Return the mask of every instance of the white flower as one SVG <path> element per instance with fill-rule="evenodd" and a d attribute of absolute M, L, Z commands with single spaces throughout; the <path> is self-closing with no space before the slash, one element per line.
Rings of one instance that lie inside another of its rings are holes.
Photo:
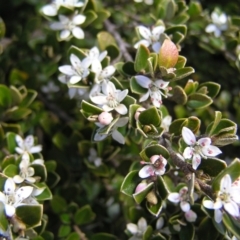
<path fill-rule="evenodd" d="M 141 217 L 138 221 L 138 223 L 137 224 L 129 223 L 127 225 L 127 229 L 133 236 L 128 240 L 141 240 L 143 235 L 147 228 L 147 223 L 145 219 L 146 218 Z"/>
<path fill-rule="evenodd" d="M 103 110 L 108 112 L 114 110 L 116 110 L 119 114 L 123 115 L 127 114 L 128 110 L 124 104 L 121 104 L 122 100 L 127 96 L 128 92 L 128 90 L 126 89 L 122 91 L 116 89 L 114 84 L 111 82 L 103 82 L 102 86 L 102 90 L 103 94 L 100 94 L 96 96 L 91 96 L 90 94 L 90 98 L 93 103 L 100 105 Z"/>
<path fill-rule="evenodd" d="M 208 25 L 205 29 L 206 32 L 209 33 L 214 33 L 215 37 L 219 37 L 221 34 L 221 32 L 227 30 L 228 26 L 227 21 L 227 15 L 224 13 L 219 14 L 216 12 L 212 12 L 211 16 L 212 20 L 212 23 Z"/>
<path fill-rule="evenodd" d="M 24 204 L 22 204 L 23 200 L 30 196 L 33 190 L 33 187 L 29 186 L 19 187 L 21 188 L 16 188 L 16 186 L 12 178 L 8 178 L 5 183 L 4 188 L 4 193 L 2 192 L 0 192 L 0 201 L 3 202 L 5 210 L 5 212 L 8 217 L 12 217 L 15 213 L 17 207 Z"/>
<path fill-rule="evenodd" d="M 41 10 L 44 15 L 49 16 L 56 16 L 60 7 L 63 6 L 68 8 L 81 7 L 85 4 L 84 3 L 77 0 L 53 0 L 52 3 L 48 4 L 44 6 L 43 6 Z"/>
<path fill-rule="evenodd" d="M 18 146 L 15 149 L 15 150 L 18 154 L 22 154 L 26 152 L 29 153 L 38 153 L 42 151 L 42 147 L 43 146 L 39 145 L 34 146 L 34 137 L 31 135 L 28 136 L 24 139 L 23 139 L 18 135 L 16 135 L 15 139 Z"/>
<path fill-rule="evenodd" d="M 179 203 L 180 201 L 180 206 L 183 212 L 188 212 L 190 209 L 190 205 L 188 201 L 189 201 L 188 190 L 188 189 L 186 186 L 182 188 L 179 191 L 179 193 L 175 192 L 169 194 L 168 196 L 168 200 L 174 203 Z"/>
<path fill-rule="evenodd" d="M 52 93 L 57 92 L 59 91 L 59 87 L 56 85 L 55 84 L 55 83 L 51 81 L 52 82 L 48 82 L 47 85 L 42 86 L 41 88 L 42 92 L 47 93 Z"/>
<path fill-rule="evenodd" d="M 135 48 L 138 48 L 141 44 L 147 47 L 151 46 L 154 51 L 154 52 L 158 53 L 160 49 L 161 45 L 160 41 L 159 43 L 160 35 L 165 31 L 165 27 L 163 26 L 159 26 L 153 27 L 152 31 L 151 31 L 147 28 L 143 26 L 137 26 L 139 33 L 144 39 L 141 40 L 134 45 Z"/>
<path fill-rule="evenodd" d="M 221 180 L 220 185 L 220 190 L 217 195 L 216 201 L 214 202 L 210 200 L 204 200 L 203 203 L 204 207 L 215 210 L 214 213 L 214 217 L 216 222 L 219 223 L 222 221 L 222 210 L 221 212 L 222 206 L 231 216 L 235 217 L 239 217 L 240 215 L 239 209 L 240 199 L 240 188 L 238 187 L 232 186 L 232 181 L 230 175 L 226 174 Z"/>
<path fill-rule="evenodd" d="M 94 80 L 96 84 L 103 82 L 104 80 L 108 80 L 114 73 L 116 69 L 115 68 L 115 67 L 111 65 L 106 67 L 107 68 L 102 69 L 102 66 L 99 60 L 98 59 L 94 59 L 92 62 L 91 69 L 95 74 L 95 78 Z"/>
<path fill-rule="evenodd" d="M 63 40 L 68 40 L 71 35 L 71 34 L 78 39 L 83 39 L 84 37 L 85 36 L 83 30 L 77 25 L 81 25 L 84 22 L 86 18 L 84 15 L 78 14 L 79 15 L 75 15 L 71 18 L 69 18 L 63 15 L 59 15 L 59 18 L 60 22 L 52 22 L 54 23 L 50 24 L 50 28 L 54 30 L 60 30 L 60 39 Z"/>
<path fill-rule="evenodd" d="M 167 93 L 166 95 L 165 92 L 168 92 L 169 88 L 168 87 L 169 82 L 166 82 L 162 80 L 159 80 L 153 81 L 147 77 L 142 75 L 136 75 L 135 78 L 138 84 L 144 88 L 148 89 L 147 93 L 146 93 L 138 100 L 141 102 L 146 101 L 150 95 L 150 97 L 152 102 L 155 107 L 160 107 L 162 103 L 162 96 L 167 97 Z"/>
<path fill-rule="evenodd" d="M 152 176 L 158 175 L 162 175 L 164 174 L 166 170 L 165 167 L 167 163 L 167 160 L 161 155 L 154 155 L 150 158 L 150 162 L 141 162 L 142 164 L 146 164 L 139 172 L 139 177 L 142 178 L 146 178 Z"/>
<path fill-rule="evenodd" d="M 151 5 L 155 2 L 152 0 L 133 0 L 138 3 L 139 3 L 143 2 L 148 5 Z"/>
<path fill-rule="evenodd" d="M 107 51 L 104 51 L 100 53 L 99 49 L 95 46 L 96 47 L 91 48 L 87 54 L 85 55 L 87 55 L 86 58 L 90 59 L 91 63 L 95 60 L 98 60 L 100 63 L 107 55 Z"/>
<path fill-rule="evenodd" d="M 185 159 L 192 159 L 192 165 L 194 169 L 198 169 L 197 168 L 201 162 L 201 158 L 213 157 L 216 156 L 221 153 L 221 151 L 218 147 L 214 146 L 211 145 L 211 140 L 209 137 L 201 138 L 197 141 L 195 136 L 192 131 L 188 128 L 183 126 L 182 131 L 182 135 L 183 139 L 187 145 L 189 145 L 190 146 L 184 149 L 183 155 Z"/>
<path fill-rule="evenodd" d="M 89 154 L 91 155 L 88 156 L 88 160 L 91 162 L 93 162 L 96 167 L 99 167 L 101 165 L 102 161 L 102 160 L 101 158 L 97 156 L 97 152 L 94 148 L 90 148 L 89 150 Z"/>
<path fill-rule="evenodd" d="M 90 72 L 88 68 L 90 66 L 91 62 L 86 58 L 81 61 L 76 55 L 72 54 L 70 56 L 70 60 L 72 65 L 67 65 L 61 66 L 59 67 L 59 71 L 66 75 L 70 77 L 69 82 L 71 84 L 75 84 L 77 83 L 88 76 Z"/>
<path fill-rule="evenodd" d="M 98 128 L 94 137 L 94 141 L 101 141 L 105 139 L 107 137 L 111 135 L 113 139 L 122 144 L 126 143 L 125 142 L 125 140 L 123 136 L 117 129 L 118 127 L 122 127 L 126 125 L 128 122 L 128 117 L 122 117 L 124 118 L 119 118 L 112 128 L 109 132 L 108 134 L 102 134 L 102 131 L 104 127 L 105 129 L 105 125 L 103 125 L 97 122 L 98 123 L 94 123 L 99 127 L 99 130 Z"/>
<path fill-rule="evenodd" d="M 13 178 L 14 182 L 18 184 L 19 184 L 26 180 L 27 182 L 34 183 L 36 180 L 37 179 L 33 177 L 35 172 L 33 167 L 31 167 L 31 164 L 37 164 L 43 165 L 44 163 L 42 159 L 39 159 L 35 160 L 31 163 L 30 162 L 30 158 L 28 154 L 28 153 L 24 152 L 22 156 L 22 159 L 19 165 L 20 171 L 19 175 L 15 175 Z"/>

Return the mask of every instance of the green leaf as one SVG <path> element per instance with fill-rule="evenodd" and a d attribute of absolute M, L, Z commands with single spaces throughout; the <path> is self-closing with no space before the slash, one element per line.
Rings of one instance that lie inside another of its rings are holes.
<path fill-rule="evenodd" d="M 52 194 L 49 188 L 46 186 L 44 190 L 41 194 L 36 196 L 35 198 L 39 201 L 44 201 L 53 199 L 52 198 Z"/>
<path fill-rule="evenodd" d="M 186 104 L 187 100 L 188 99 L 186 94 L 184 90 L 181 88 L 183 87 L 181 87 L 177 85 L 177 86 L 174 87 L 172 91 L 172 96 L 168 98 L 170 99 L 168 100 L 172 100 L 174 101 L 178 104 L 182 105 Z"/>
<path fill-rule="evenodd" d="M 165 32 L 166 33 L 169 35 L 173 34 L 177 32 L 179 32 L 183 34 L 185 36 L 187 32 L 187 28 L 186 25 L 175 25 L 177 26 L 173 26 L 166 29 Z"/>
<path fill-rule="evenodd" d="M 210 219 L 209 217 L 205 217 L 201 222 L 199 226 L 198 232 L 197 232 L 199 236 L 204 236 L 204 240 L 216 240 L 219 235 L 218 231 L 216 230 L 214 225 L 213 222 L 215 220 Z"/>
<path fill-rule="evenodd" d="M 140 45 L 138 48 L 135 59 L 134 68 L 136 72 L 145 72 L 147 70 L 148 66 L 148 59 L 150 55 L 149 49 L 145 46 L 144 45 Z"/>
<path fill-rule="evenodd" d="M 30 106 L 30 105 L 36 98 L 38 94 L 35 90 L 29 90 L 28 88 L 27 93 L 27 94 L 23 99 L 20 105 L 19 106 L 26 108 Z"/>
<path fill-rule="evenodd" d="M 142 125 L 149 125 L 151 124 L 155 126 L 160 126 L 161 122 L 161 117 L 156 107 L 152 106 L 154 107 L 151 107 L 140 113 L 139 117 L 139 121 L 140 121 Z"/>
<path fill-rule="evenodd" d="M 30 228 L 38 226 L 42 223 L 41 222 L 43 211 L 43 206 L 41 205 L 21 205 L 16 208 L 16 214 L 19 219 L 25 224 L 27 228 Z"/>
<path fill-rule="evenodd" d="M 67 203 L 65 199 L 57 195 L 54 195 L 51 201 L 50 202 L 52 209 L 55 213 L 60 213 L 65 211 L 67 207 Z"/>
<path fill-rule="evenodd" d="M 90 115 L 98 115 L 104 111 L 100 108 L 95 106 L 96 105 L 91 104 L 84 100 L 83 100 L 81 104 L 81 107 L 83 111 Z"/>
<path fill-rule="evenodd" d="M 169 190 L 166 183 L 165 184 L 165 180 L 162 176 L 158 176 L 157 181 L 157 187 L 159 194 L 161 198 L 161 199 L 165 200 L 168 196 L 170 191 Z"/>
<path fill-rule="evenodd" d="M 32 111 L 31 110 L 26 108 L 22 108 L 14 107 L 15 108 L 8 109 L 5 113 L 5 118 L 8 120 L 17 121 L 25 118 L 30 114 L 31 114 Z"/>
<path fill-rule="evenodd" d="M 79 236 L 78 233 L 74 232 L 70 234 L 67 238 L 67 240 L 79 240 Z"/>
<path fill-rule="evenodd" d="M 56 146 L 61 150 L 62 150 L 67 146 L 68 142 L 68 140 L 66 136 L 61 132 L 57 132 L 52 138 L 52 141 L 55 145 Z"/>
<path fill-rule="evenodd" d="M 147 226 L 147 228 L 144 233 L 142 239 L 145 240 L 149 240 L 151 238 L 153 230 L 151 226 Z"/>
<path fill-rule="evenodd" d="M 240 226 L 239 222 L 232 217 L 230 216 L 226 213 L 224 213 L 223 216 L 223 221 L 227 229 L 238 239 L 240 239 L 240 233 L 239 228 L 240 230 Z"/>
<path fill-rule="evenodd" d="M 146 207 L 149 212 L 153 215 L 157 217 L 157 215 L 158 217 L 162 209 L 162 200 L 158 198 L 158 201 L 156 205 L 152 205 L 148 202 L 146 202 Z"/>
<path fill-rule="evenodd" d="M 173 0 L 169 0 L 165 8 L 165 18 L 166 20 L 170 20 L 175 14 L 176 9 L 176 5 L 174 1 Z"/>
<path fill-rule="evenodd" d="M 61 225 L 58 231 L 58 237 L 66 237 L 70 234 L 71 230 L 71 227 L 68 225 Z"/>
<path fill-rule="evenodd" d="M 178 58 L 177 62 L 175 66 L 176 69 L 179 69 L 184 68 L 185 65 L 187 60 L 184 56 L 179 55 Z"/>
<path fill-rule="evenodd" d="M 101 164 L 101 165 L 97 167 L 89 162 L 90 161 L 86 160 L 84 162 L 88 168 L 93 173 L 97 176 L 105 177 L 109 177 L 109 173 L 110 174 L 108 166 L 104 164 Z"/>
<path fill-rule="evenodd" d="M 110 58 L 113 59 L 114 59 L 118 57 L 120 53 L 120 51 L 118 47 L 118 45 L 117 47 L 114 43 L 114 45 L 108 45 L 106 48 L 107 53 L 108 51 L 108 56 L 112 57 Z"/>
<path fill-rule="evenodd" d="M 239 177 L 240 167 L 240 160 L 237 158 L 235 158 L 229 166 L 222 171 L 219 175 L 215 177 L 212 183 L 213 190 L 216 192 L 217 191 L 220 189 L 220 182 L 223 177 L 228 174 L 231 176 L 232 182 L 233 182 Z"/>
<path fill-rule="evenodd" d="M 0 83 L 0 106 L 5 107 L 3 108 L 7 108 L 11 106 L 12 102 L 11 92 L 9 88 L 4 85 L 1 85 Z"/>
<path fill-rule="evenodd" d="M 4 22 L 0 16 L 0 39 L 4 37 L 5 36 L 5 32 L 6 30 Z"/>
<path fill-rule="evenodd" d="M 187 106 L 194 109 L 199 109 L 204 108 L 212 104 L 212 102 L 213 102 L 211 98 L 203 94 L 197 93 L 193 93 L 195 94 L 190 95 L 188 98 Z"/>
<path fill-rule="evenodd" d="M 135 71 L 134 66 L 134 62 L 129 62 L 131 61 L 124 63 L 122 67 L 123 72 L 127 75 L 134 76 L 132 75 L 136 75 L 137 72 Z"/>
<path fill-rule="evenodd" d="M 114 38 L 109 32 L 105 31 L 102 31 L 98 33 L 97 36 L 98 41 L 99 45 L 99 47 L 102 51 L 106 49 L 107 47 L 111 45 L 115 45 L 116 47 L 116 42 Z"/>
<path fill-rule="evenodd" d="M 187 223 L 186 226 L 181 226 L 181 229 L 179 233 L 180 240 L 184 240 L 188 239 L 189 240 L 193 240 L 195 235 L 195 229 L 193 225 L 189 223 Z"/>
<path fill-rule="evenodd" d="M 171 81 L 176 81 L 186 77 L 190 75 L 196 71 L 191 67 L 183 67 L 185 68 L 177 69 L 178 70 L 174 71 L 174 74 L 177 76 L 170 80 Z"/>
<path fill-rule="evenodd" d="M 146 160 L 144 161 L 149 161 L 150 158 L 154 155 L 161 155 L 165 158 L 168 159 L 169 157 L 169 153 L 166 148 L 159 144 L 153 144 L 150 146 L 148 146 L 145 148 L 139 153 L 142 159 Z"/>
<path fill-rule="evenodd" d="M 187 82 L 184 88 L 184 90 L 187 95 L 189 95 L 195 92 L 197 89 L 199 85 L 199 83 L 197 82 L 191 81 L 191 80 Z"/>
<path fill-rule="evenodd" d="M 189 6 L 188 13 L 189 14 L 191 18 L 195 18 L 199 16 L 200 15 L 202 11 L 202 7 L 200 2 L 192 1 L 191 1 Z"/>
<path fill-rule="evenodd" d="M 132 197 L 132 195 L 135 191 L 137 185 L 140 181 L 140 179 L 138 175 L 138 170 L 134 170 L 134 171 L 129 172 L 122 183 L 121 188 L 121 190 L 120 191 L 125 194 L 131 197 Z"/>
<path fill-rule="evenodd" d="M 219 111 L 215 111 L 215 116 L 214 120 L 207 128 L 206 133 L 210 134 L 208 135 L 211 136 L 212 136 L 219 123 L 220 122 L 222 117 L 222 113 Z"/>
<path fill-rule="evenodd" d="M 86 205 L 84 206 L 79 209 L 78 210 L 75 214 L 74 217 L 74 222 L 79 225 L 87 224 L 88 223 L 94 220 L 96 216 L 96 215 L 92 210 L 90 206 L 91 205 Z"/>
<path fill-rule="evenodd" d="M 84 28 L 91 24 L 96 18 L 97 20 L 97 14 L 93 11 L 89 10 L 89 11 L 84 12 L 85 17 L 86 15 L 86 20 L 84 22 L 81 26 Z"/>
<path fill-rule="evenodd" d="M 9 164 L 3 171 L 4 174 L 9 177 L 13 177 L 19 173 L 18 167 L 17 166 L 13 164 Z"/>
<path fill-rule="evenodd" d="M 36 176 L 40 177 L 41 182 L 42 181 L 46 181 L 47 177 L 47 173 L 46 168 L 44 165 L 38 164 L 31 164 L 31 168 L 32 167 L 34 168 L 34 172 L 35 172 L 34 176 Z"/>
<path fill-rule="evenodd" d="M 207 92 L 208 90 L 207 94 L 209 97 L 214 98 L 216 97 L 220 90 L 221 86 L 220 84 L 213 82 L 207 82 L 203 83 L 199 85 L 199 89 L 203 87 L 207 87 Z"/>
<path fill-rule="evenodd" d="M 147 195 L 153 187 L 154 183 L 152 182 L 150 183 L 141 191 L 137 193 L 135 193 L 132 195 L 136 203 L 139 204 L 145 199 Z"/>
<path fill-rule="evenodd" d="M 136 77 L 132 77 L 130 80 L 130 87 L 132 92 L 135 93 L 140 94 L 144 94 L 146 93 L 146 89 L 140 86 L 137 82 L 135 78 Z"/>
<path fill-rule="evenodd" d="M 23 98 L 21 94 L 17 88 L 13 86 L 10 86 L 10 88 L 12 99 L 12 104 L 15 105 L 19 105 Z"/>
<path fill-rule="evenodd" d="M 56 161 L 52 160 L 49 160 L 45 162 L 45 166 L 48 172 L 52 172 L 56 170 L 57 165 Z"/>
<path fill-rule="evenodd" d="M 9 155 L 7 156 L 3 159 L 3 160 L 1 164 L 1 169 L 4 170 L 7 166 L 11 164 L 15 164 L 16 160 L 15 161 L 15 156 L 13 155 Z"/>
<path fill-rule="evenodd" d="M 8 227 L 8 221 L 5 214 L 5 210 L 3 202 L 0 201 L 0 230 L 3 231 L 7 231 Z"/>

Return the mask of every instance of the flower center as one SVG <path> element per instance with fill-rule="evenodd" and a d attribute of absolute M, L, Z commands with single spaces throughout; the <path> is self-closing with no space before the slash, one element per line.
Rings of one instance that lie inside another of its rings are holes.
<path fill-rule="evenodd" d="M 114 96 L 111 94 L 109 94 L 108 98 L 107 96 L 108 105 L 109 107 L 114 108 L 118 106 L 119 104 L 119 103 L 115 97 L 116 96 Z"/>

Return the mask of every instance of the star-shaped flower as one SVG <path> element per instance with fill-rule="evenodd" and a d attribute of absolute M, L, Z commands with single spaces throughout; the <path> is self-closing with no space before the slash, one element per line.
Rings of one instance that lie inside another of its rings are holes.
<path fill-rule="evenodd" d="M 96 46 L 92 48 L 87 52 L 86 56 L 87 54 L 86 58 L 90 59 L 91 63 L 95 60 L 98 60 L 100 63 L 107 55 L 107 51 L 104 51 L 100 53 L 99 49 Z"/>
<path fill-rule="evenodd" d="M 137 26 L 139 33 L 143 39 L 138 42 L 133 46 L 136 48 L 138 48 L 141 44 L 147 47 L 151 46 L 154 51 L 154 52 L 158 53 L 160 49 L 161 45 L 160 40 L 160 35 L 165 31 L 165 27 L 163 26 L 159 26 L 153 27 L 152 31 L 149 29 L 143 26 Z"/>
<path fill-rule="evenodd" d="M 211 209 L 214 209 L 214 217 L 216 222 L 219 223 L 222 221 L 222 213 L 221 209 L 224 208 L 231 216 L 235 217 L 239 217 L 240 215 L 239 209 L 240 199 L 240 188 L 235 186 L 232 186 L 232 181 L 230 175 L 226 174 L 222 179 L 220 183 L 220 189 L 217 195 L 216 201 L 214 202 L 210 200 L 204 200 L 203 203 L 204 207 Z"/>
<path fill-rule="evenodd" d="M 205 158 L 212 157 L 216 156 L 221 153 L 221 151 L 218 147 L 211 145 L 211 140 L 209 137 L 201 138 L 197 141 L 195 136 L 192 131 L 188 128 L 183 126 L 182 131 L 182 135 L 184 142 L 190 147 L 185 148 L 184 152 L 183 153 L 183 157 L 186 159 L 192 159 L 192 165 L 194 169 L 198 169 L 197 168 L 201 162 L 201 158 Z"/>
<path fill-rule="evenodd" d="M 68 40 L 71 36 L 71 34 L 78 39 L 83 39 L 85 35 L 83 31 L 78 25 L 80 25 L 85 22 L 86 16 L 79 14 L 77 15 L 75 15 L 71 18 L 69 18 L 63 15 L 59 15 L 59 22 L 52 22 L 54 23 L 50 24 L 50 28 L 54 30 L 60 31 L 60 39 L 63 40 Z"/>
<path fill-rule="evenodd" d="M 149 97 L 150 96 L 152 102 L 155 107 L 160 107 L 162 103 L 162 96 L 167 97 L 167 94 L 170 89 L 168 86 L 170 82 L 166 82 L 162 80 L 159 80 L 153 81 L 147 77 L 142 75 L 136 75 L 135 78 L 138 84 L 142 87 L 148 89 L 147 93 L 143 94 L 139 100 L 141 102 L 146 101 Z"/>
<path fill-rule="evenodd" d="M 22 137 L 18 135 L 16 135 L 15 139 L 18 146 L 15 149 L 15 150 L 18 154 L 31 153 L 38 153 L 42 151 L 42 147 L 43 146 L 39 145 L 34 146 L 34 137 L 31 135 L 28 136 L 24 139 L 22 139 Z"/>
<path fill-rule="evenodd" d="M 70 56 L 70 60 L 72 65 L 68 65 L 60 66 L 59 69 L 60 72 L 70 77 L 69 79 L 69 83 L 71 84 L 75 84 L 77 83 L 88 76 L 90 72 L 89 69 L 88 69 L 91 63 L 89 60 L 90 59 L 85 58 L 81 61 L 76 55 L 72 54 Z"/>
<path fill-rule="evenodd" d="M 141 240 L 145 231 L 147 230 L 147 223 L 145 219 L 146 218 L 141 217 L 138 221 L 138 223 L 136 224 L 132 223 L 128 223 L 127 225 L 127 229 L 133 236 L 128 240 Z"/>
<path fill-rule="evenodd" d="M 90 98 L 92 102 L 99 105 L 103 110 L 108 112 L 114 110 L 116 110 L 119 114 L 123 115 L 127 114 L 128 110 L 125 105 L 121 103 L 123 99 L 127 96 L 128 92 L 128 90 L 126 89 L 122 91 L 116 89 L 114 84 L 111 82 L 103 82 L 102 85 L 102 93 L 104 94 L 99 93 L 99 95 L 93 96 L 95 95 L 90 95 Z"/>
<path fill-rule="evenodd" d="M 0 201 L 4 204 L 5 212 L 8 217 L 12 217 L 15 213 L 17 207 L 21 205 L 24 200 L 30 196 L 33 190 L 33 187 L 29 186 L 25 186 L 18 188 L 16 188 L 16 186 L 12 178 L 8 178 L 5 183 L 4 188 L 4 193 L 2 192 L 0 192 Z"/>
<path fill-rule="evenodd" d="M 167 160 L 161 155 L 154 155 L 150 158 L 150 162 L 141 162 L 142 164 L 146 164 L 139 172 L 139 177 L 142 178 L 146 178 L 152 176 L 158 175 L 162 175 L 164 174 L 166 170 L 165 167 L 167 163 Z"/>

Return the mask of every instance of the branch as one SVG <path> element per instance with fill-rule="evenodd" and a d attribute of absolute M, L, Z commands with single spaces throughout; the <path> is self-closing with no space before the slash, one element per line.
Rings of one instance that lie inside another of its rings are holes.
<path fill-rule="evenodd" d="M 115 25 L 110 22 L 109 20 L 105 20 L 104 25 L 105 23 L 105 26 L 108 31 L 108 32 L 112 33 L 114 37 L 117 42 L 123 57 L 126 61 L 133 61 L 132 57 L 129 53 L 127 49 L 127 43 L 122 39 L 120 35 L 116 30 L 116 29 Z"/>

